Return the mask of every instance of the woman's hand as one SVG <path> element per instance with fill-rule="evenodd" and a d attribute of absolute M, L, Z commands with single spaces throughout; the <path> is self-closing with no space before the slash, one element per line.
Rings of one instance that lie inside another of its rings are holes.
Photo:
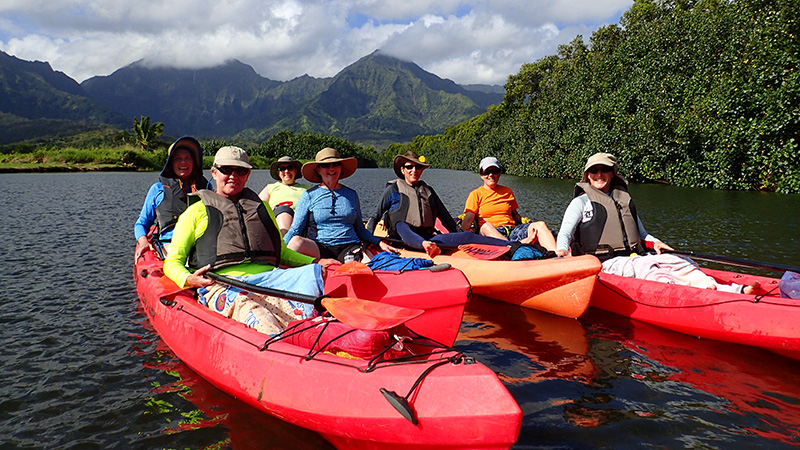
<path fill-rule="evenodd" d="M 199 269 L 189 276 L 186 280 L 186 284 L 190 287 L 197 288 L 210 286 L 214 281 L 204 276 L 210 269 L 210 264 Z"/>
<path fill-rule="evenodd" d="M 658 241 L 654 241 L 653 244 L 653 248 L 656 252 L 657 254 L 661 254 L 663 250 L 664 251 L 673 251 L 674 249 L 668 245 L 662 242 Z"/>
<path fill-rule="evenodd" d="M 153 250 L 152 246 L 148 240 L 146 236 L 142 235 L 137 241 L 137 244 L 135 252 L 135 260 L 141 257 L 144 252 L 148 250 Z"/>
<path fill-rule="evenodd" d="M 422 246 L 426 253 L 432 258 L 439 255 L 441 251 L 437 245 L 434 242 L 430 241 L 423 241 Z"/>
<path fill-rule="evenodd" d="M 400 252 L 398 249 L 392 246 L 386 242 L 382 240 L 378 243 L 378 245 L 381 250 L 395 254 L 399 254 Z"/>
<path fill-rule="evenodd" d="M 560 257 L 563 257 L 568 255 L 569 251 L 567 250 L 560 249 L 556 251 L 556 255 Z"/>

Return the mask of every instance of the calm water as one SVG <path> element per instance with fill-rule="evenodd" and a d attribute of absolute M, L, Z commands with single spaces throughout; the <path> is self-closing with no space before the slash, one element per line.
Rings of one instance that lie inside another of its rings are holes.
<path fill-rule="evenodd" d="M 213 448 L 257 449 L 330 448 L 318 435 L 289 425 L 258 412 L 216 390 L 181 363 L 157 337 L 139 311 L 131 277 L 133 245 L 132 225 L 156 173 L 102 173 L 94 174 L 0 174 L 0 282 L 3 308 L 0 312 L 0 449 Z M 788 448 L 800 445 L 800 362 L 747 347 L 696 339 L 594 310 L 577 322 L 476 297 L 470 302 L 457 346 L 497 371 L 525 412 L 518 448 L 746 448 Z M 800 197 L 687 189 L 653 185 L 636 185 L 631 188 L 648 231 L 677 248 L 800 266 Z M 571 196 L 571 181 L 524 179 L 504 176 L 501 182 L 515 189 L 524 215 L 547 222 L 554 231 Z M 468 191 L 481 184 L 477 173 L 428 170 L 424 178 L 434 186 L 452 213 L 460 212 Z M 365 215 L 372 212 L 391 170 L 361 170 L 345 183 L 359 191 Z M 254 172 L 249 185 L 257 190 L 271 180 L 267 171 Z"/>

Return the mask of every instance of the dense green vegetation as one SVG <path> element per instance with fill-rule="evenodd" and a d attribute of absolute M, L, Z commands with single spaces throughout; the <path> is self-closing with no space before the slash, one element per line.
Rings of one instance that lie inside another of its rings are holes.
<path fill-rule="evenodd" d="M 521 176 L 579 178 L 586 158 L 599 150 L 614 153 L 620 161 L 622 174 L 632 181 L 655 181 L 687 186 L 727 189 L 758 189 L 789 193 L 800 193 L 800 154 L 797 137 L 800 130 L 800 49 L 797 0 L 637 0 L 618 25 L 607 26 L 595 31 L 587 47 L 580 36 L 569 45 L 561 46 L 557 54 L 527 65 L 507 80 L 505 101 L 479 117 L 449 128 L 443 135 L 416 137 L 411 144 L 390 146 L 387 157 L 411 149 L 427 156 L 436 167 L 475 170 L 481 156 L 496 155 L 512 174 Z"/>
<path fill-rule="evenodd" d="M 136 136 L 127 133 L 103 134 L 93 133 L 77 136 L 70 140 L 48 144 L 36 143 L 20 144 L 0 149 L 0 171 L 98 170 L 161 170 L 166 160 L 166 153 L 169 143 L 155 140 L 161 134 L 156 130 L 158 136 L 150 135 L 150 142 L 144 149 Z M 377 167 L 380 157 L 372 147 L 362 147 L 340 138 L 307 132 L 296 133 L 283 130 L 260 144 L 215 140 L 201 142 L 204 150 L 204 167 L 209 168 L 216 152 L 221 146 L 234 145 L 244 148 L 251 157 L 251 161 L 256 168 L 267 168 L 271 162 L 287 154 L 299 160 L 313 160 L 317 152 L 326 146 L 336 148 L 344 157 L 357 157 L 360 167 Z M 136 120 L 136 124 L 149 123 L 149 117 L 143 117 L 141 121 Z"/>

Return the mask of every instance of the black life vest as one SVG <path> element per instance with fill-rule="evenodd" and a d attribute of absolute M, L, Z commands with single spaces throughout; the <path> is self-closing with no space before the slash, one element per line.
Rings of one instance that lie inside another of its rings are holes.
<path fill-rule="evenodd" d="M 390 233 L 396 235 L 394 223 L 403 221 L 413 228 L 422 229 L 432 233 L 435 229 L 435 222 L 437 215 L 437 211 L 435 211 L 431 198 L 435 195 L 432 189 L 421 180 L 414 186 L 409 186 L 404 180 L 396 179 L 387 182 L 387 186 L 394 184 L 400 196 L 400 203 L 399 207 L 386 213 L 385 222 Z"/>
<path fill-rule="evenodd" d="M 613 183 L 611 189 L 611 196 L 593 187 L 588 183 L 582 182 L 576 184 L 575 197 L 585 193 L 588 197 L 592 207 L 592 217 L 583 217 L 576 230 L 571 246 L 573 255 L 588 254 L 593 254 L 602 260 L 616 256 L 627 255 L 644 252 L 638 229 L 638 218 L 634 204 L 626 186 L 621 183 Z"/>
<path fill-rule="evenodd" d="M 256 193 L 248 188 L 244 188 L 237 202 L 232 201 L 209 190 L 200 190 L 195 195 L 202 199 L 207 211 L 208 225 L 205 232 L 196 242 L 189 255 L 189 266 L 195 269 L 211 264 L 212 269 L 224 267 L 246 262 L 250 262 L 278 266 L 280 261 L 281 235 L 271 218 L 266 207 Z"/>
<path fill-rule="evenodd" d="M 180 214 L 184 212 L 190 203 L 196 201 L 197 197 L 188 197 L 179 179 L 163 177 L 158 178 L 162 185 L 163 191 L 163 199 L 156 208 L 156 223 L 158 227 L 157 233 L 162 233 L 174 227 Z M 200 189 L 205 189 L 208 185 L 208 181 L 201 175 L 196 181 L 195 186 Z"/>

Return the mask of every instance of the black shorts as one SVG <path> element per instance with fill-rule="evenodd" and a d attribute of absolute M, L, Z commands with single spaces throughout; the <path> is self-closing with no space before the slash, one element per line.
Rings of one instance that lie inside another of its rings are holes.
<path fill-rule="evenodd" d="M 284 205 L 277 205 L 273 210 L 274 215 L 276 218 L 279 214 L 284 213 L 288 213 L 292 218 L 294 215 L 294 211 L 291 207 Z"/>
<path fill-rule="evenodd" d="M 362 257 L 362 245 L 359 243 L 344 244 L 340 245 L 327 246 L 318 242 L 316 242 L 320 252 L 320 258 L 329 258 L 336 259 L 344 264 L 345 260 L 345 256 L 349 254 L 353 255 L 356 261 L 361 261 Z"/>

